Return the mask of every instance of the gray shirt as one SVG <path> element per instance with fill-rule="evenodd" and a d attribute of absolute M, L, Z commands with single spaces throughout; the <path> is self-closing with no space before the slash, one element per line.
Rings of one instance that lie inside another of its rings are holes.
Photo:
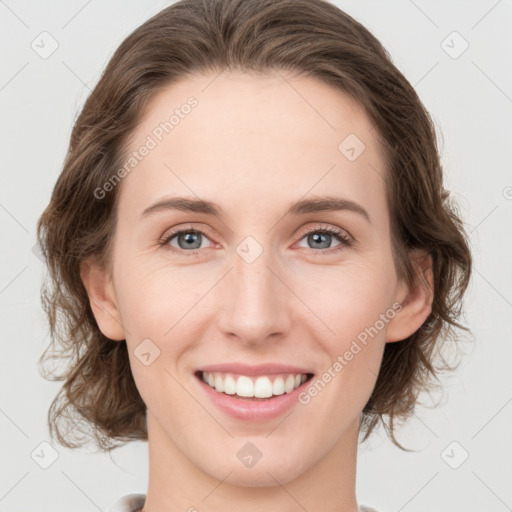
<path fill-rule="evenodd" d="M 108 512 L 139 512 L 143 506 L 145 502 L 146 494 L 130 494 L 122 497 L 113 504 L 108 510 Z M 371 507 L 363 505 L 359 505 L 359 512 L 378 512 L 377 510 Z"/>

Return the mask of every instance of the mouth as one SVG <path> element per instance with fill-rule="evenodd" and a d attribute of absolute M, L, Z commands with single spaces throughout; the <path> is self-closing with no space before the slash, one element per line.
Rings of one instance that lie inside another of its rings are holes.
<path fill-rule="evenodd" d="M 235 399 L 260 402 L 273 400 L 282 395 L 290 394 L 312 379 L 314 373 L 278 373 L 255 375 L 244 375 L 231 372 L 211 371 L 206 371 L 198 370 L 194 374 L 200 381 L 219 394 L 228 396 Z"/>
<path fill-rule="evenodd" d="M 259 423 L 277 419 L 298 405 L 300 396 L 311 383 L 314 373 L 308 371 L 306 367 L 271 362 L 263 364 L 254 365 L 241 362 L 211 364 L 197 369 L 194 373 L 195 379 L 205 398 L 216 408 L 223 413 L 237 420 L 254 423 Z"/>

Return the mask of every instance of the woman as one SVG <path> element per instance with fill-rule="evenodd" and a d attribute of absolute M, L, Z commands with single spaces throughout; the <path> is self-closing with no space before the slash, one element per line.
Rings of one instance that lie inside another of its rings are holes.
<path fill-rule="evenodd" d="M 160 12 L 133 32 L 118 48 L 75 123 L 66 162 L 37 230 L 50 272 L 45 302 L 54 342 L 68 362 L 64 385 L 49 411 L 50 430 L 65 447 L 79 446 L 72 432 L 62 435 L 68 421 L 85 418 L 99 447 L 108 450 L 134 439 L 149 440 L 149 485 L 147 494 L 122 497 L 111 511 L 243 510 L 316 510 L 352 512 L 374 510 L 357 503 L 354 486 L 359 435 L 365 440 L 381 422 L 394 442 L 393 423 L 412 414 L 419 392 L 430 389 L 438 371 L 436 350 L 458 324 L 461 300 L 470 278 L 471 258 L 464 229 L 445 191 L 433 124 L 413 88 L 392 63 L 385 49 L 361 24 L 324 0 L 181 0 Z"/>

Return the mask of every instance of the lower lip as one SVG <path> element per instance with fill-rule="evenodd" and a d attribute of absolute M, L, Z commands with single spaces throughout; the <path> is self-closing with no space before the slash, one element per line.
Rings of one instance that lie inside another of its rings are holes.
<path fill-rule="evenodd" d="M 310 384 L 311 378 L 289 393 L 285 393 L 262 401 L 237 398 L 236 395 L 229 395 L 215 390 L 204 382 L 201 378 L 195 377 L 199 382 L 202 388 L 211 401 L 220 409 L 231 416 L 241 420 L 250 421 L 263 421 L 275 418 L 283 414 L 293 407 L 298 401 L 298 395 Z"/>

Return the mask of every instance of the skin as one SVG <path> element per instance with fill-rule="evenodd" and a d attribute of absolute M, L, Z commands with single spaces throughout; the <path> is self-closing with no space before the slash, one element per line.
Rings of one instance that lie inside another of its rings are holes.
<path fill-rule="evenodd" d="M 148 409 L 149 483 L 145 508 L 146 512 L 187 510 L 291 512 L 309 510 L 356 512 L 355 479 L 360 414 L 374 387 L 386 343 L 403 340 L 419 328 L 431 311 L 432 295 L 423 281 L 411 287 L 398 280 L 392 258 L 389 218 L 384 189 L 385 164 L 375 130 L 359 103 L 317 79 L 274 72 L 259 76 L 225 71 L 220 75 L 195 75 L 173 84 L 153 97 L 130 143 L 130 151 L 141 147 L 154 128 L 193 95 L 199 103 L 121 182 L 117 232 L 114 239 L 112 276 L 91 261 L 82 263 L 82 274 L 100 330 L 115 343 L 126 339 L 134 379 Z M 307 405 L 296 404 L 289 415 L 262 422 L 247 422 L 232 418 L 216 408 L 205 395 L 193 373 L 201 365 L 225 362 L 265 363 L 280 362 L 306 367 L 320 377 L 366 328 L 374 324 L 396 301 L 404 306 Z M 366 209 L 372 222 L 350 210 L 283 217 L 285 210 L 297 200 L 326 194 L 353 200 Z M 174 210 L 161 211 L 140 220 L 141 211 L 165 196 L 183 196 L 213 201 L 223 208 L 222 217 Z M 165 246 L 157 241 L 173 227 L 201 229 L 200 249 L 191 249 L 177 236 Z M 329 235 L 318 246 L 305 229 L 335 227 L 355 243 L 348 247 Z M 367 148 L 355 161 L 349 161 L 337 147 L 350 134 L 356 134 Z M 264 251 L 250 264 L 235 250 L 248 235 L 254 238 Z M 148 337 L 161 353 L 149 366 L 143 365 L 133 352 Z M 235 454 L 248 442 L 255 444 L 263 456 L 251 469 L 243 465 Z M 419 272 L 432 264 L 425 254 L 418 251 Z M 171 253 L 169 245 L 181 253 Z"/>

